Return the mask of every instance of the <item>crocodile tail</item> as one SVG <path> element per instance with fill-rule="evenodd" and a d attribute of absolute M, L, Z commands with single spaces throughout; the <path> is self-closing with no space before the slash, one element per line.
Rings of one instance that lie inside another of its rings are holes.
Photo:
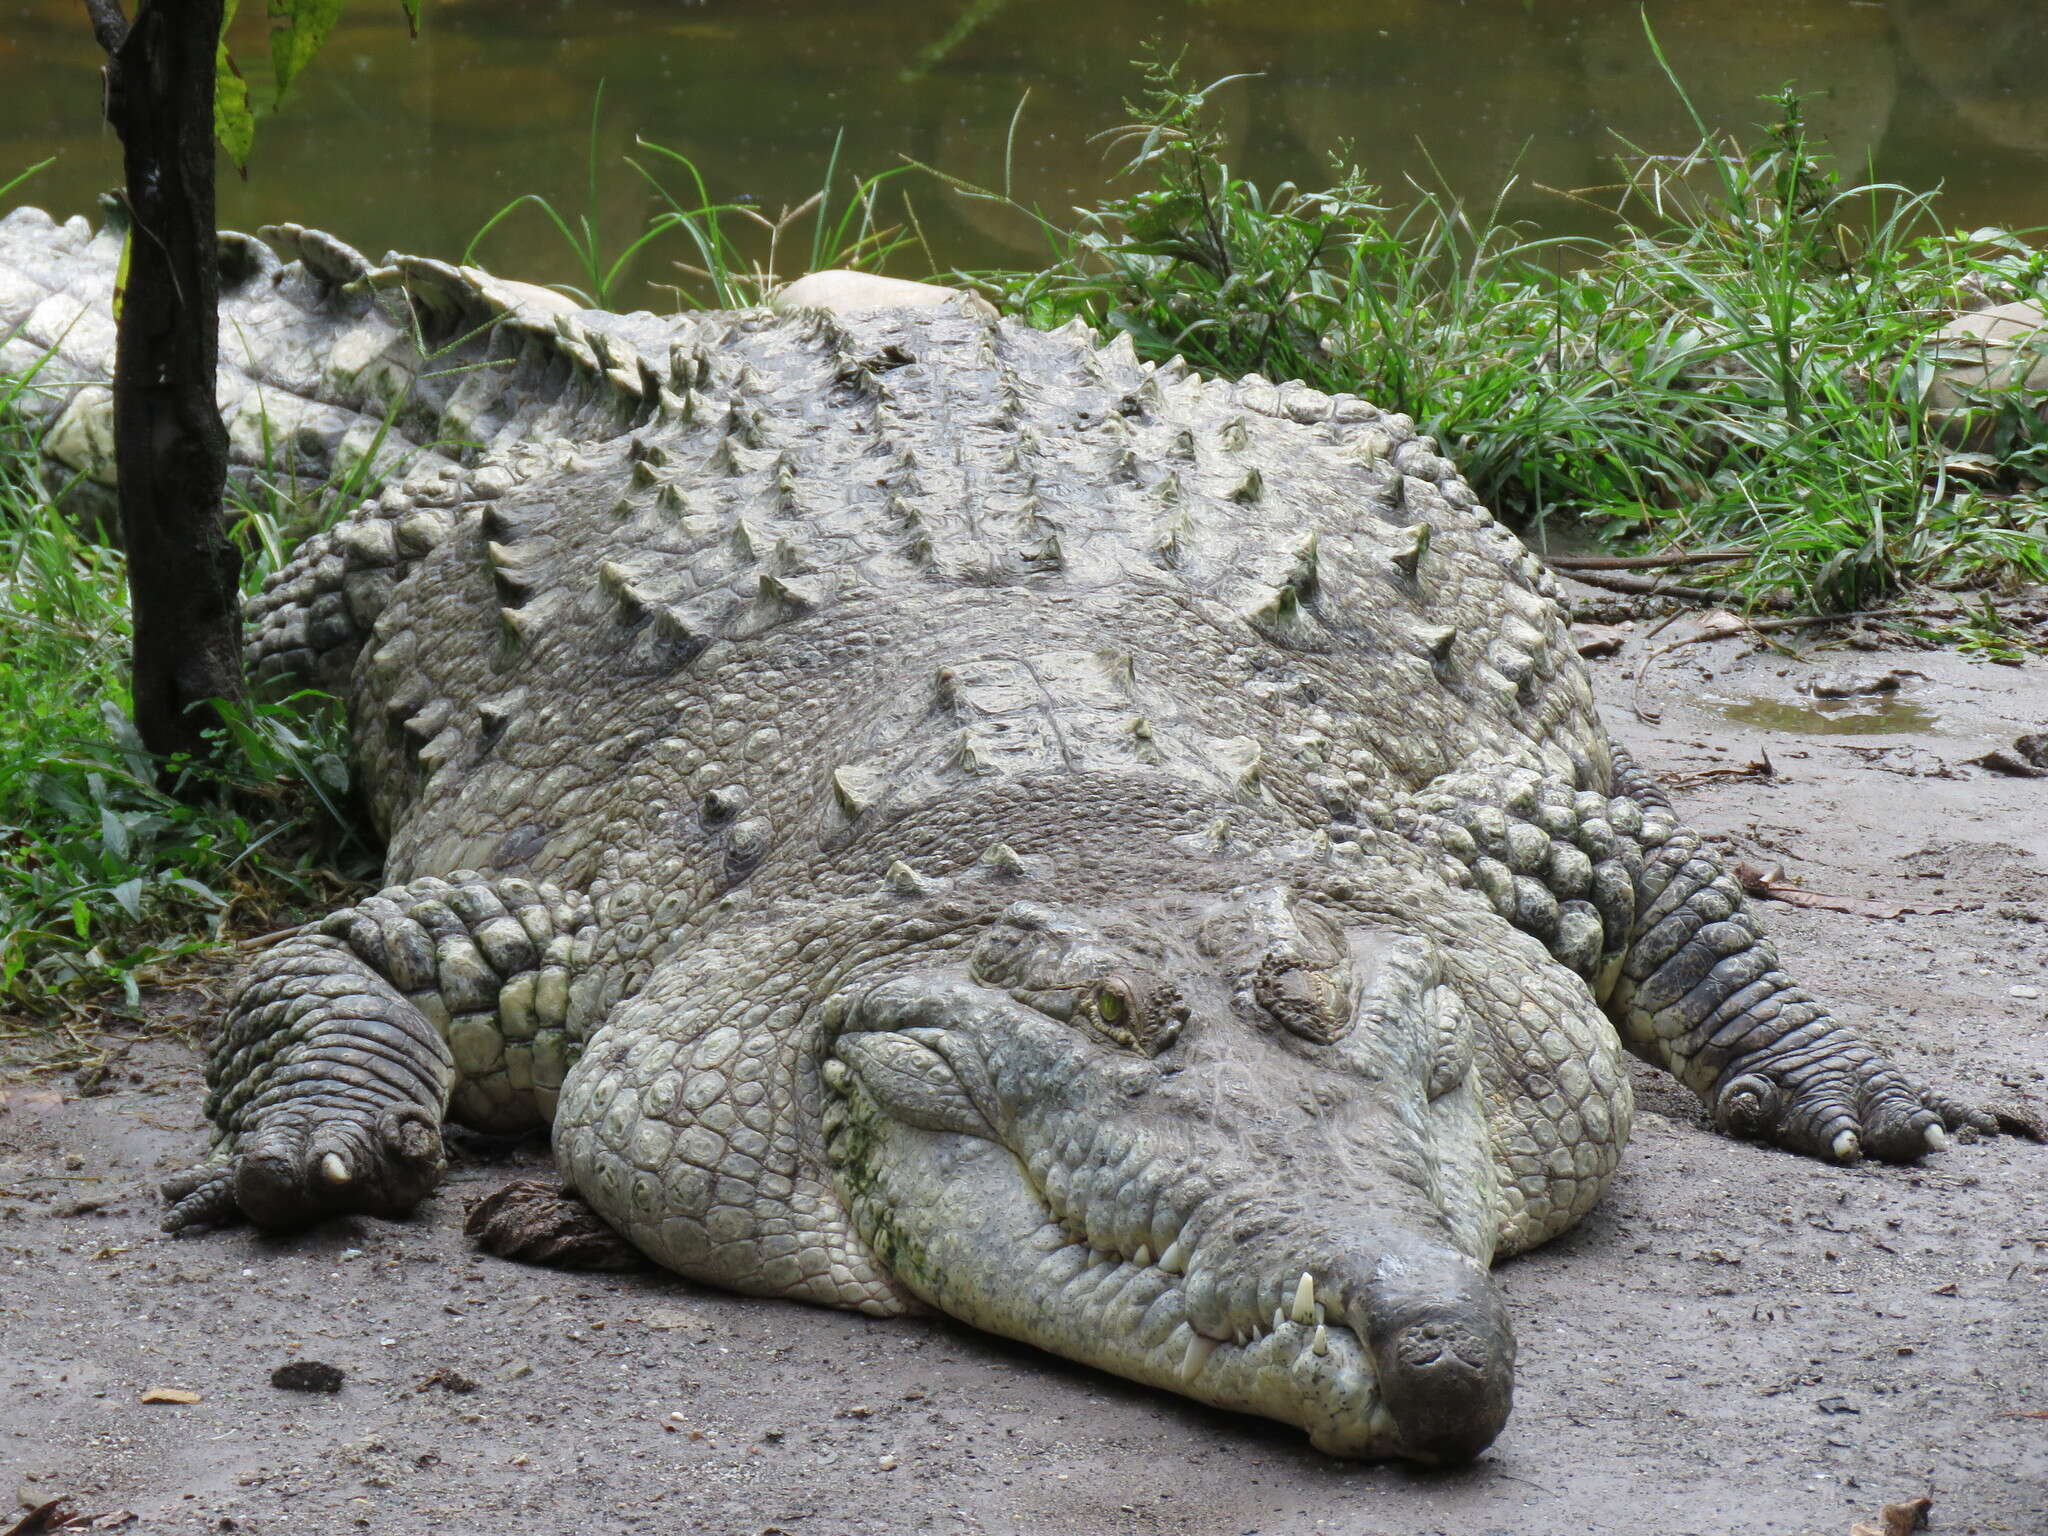
<path fill-rule="evenodd" d="M 251 236 L 222 234 L 219 398 L 230 441 L 230 474 L 245 484 L 273 482 L 307 490 L 318 485 L 386 482 L 481 459 L 503 445 L 545 436 L 580 441 L 614 436 L 662 408 L 662 382 L 625 334 L 635 322 L 581 310 L 550 290 L 500 280 L 480 270 L 395 254 L 378 265 L 329 234 L 286 223 Z M 124 237 L 113 221 L 96 231 L 81 217 L 61 224 L 39 210 L 21 207 L 0 218 L 0 375 L 29 376 L 13 408 L 42 430 L 42 449 L 59 477 L 81 488 L 88 508 L 108 507 L 114 478 L 111 390 L 115 335 L 111 301 Z"/>

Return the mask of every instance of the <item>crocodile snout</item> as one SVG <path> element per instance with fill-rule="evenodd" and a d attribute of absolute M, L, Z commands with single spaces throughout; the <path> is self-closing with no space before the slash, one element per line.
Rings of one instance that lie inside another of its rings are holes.
<path fill-rule="evenodd" d="M 1457 1258 L 1432 1267 L 1427 1290 L 1414 1284 L 1422 1275 L 1403 1276 L 1409 1283 L 1375 1298 L 1368 1335 L 1383 1406 L 1398 1428 L 1404 1454 L 1414 1459 L 1442 1463 L 1468 1461 L 1488 1447 L 1504 1426 L 1511 1411 L 1515 1342 L 1504 1305 L 1489 1277 L 1475 1265 Z"/>

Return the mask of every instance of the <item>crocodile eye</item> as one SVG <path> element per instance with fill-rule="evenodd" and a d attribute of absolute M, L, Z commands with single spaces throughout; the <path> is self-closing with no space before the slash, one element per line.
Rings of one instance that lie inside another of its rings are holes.
<path fill-rule="evenodd" d="M 1121 989 L 1113 986 L 1103 986 L 1097 990 L 1094 1000 L 1095 1008 L 1098 1016 L 1105 1025 L 1120 1026 L 1130 1013 L 1129 1003 Z"/>

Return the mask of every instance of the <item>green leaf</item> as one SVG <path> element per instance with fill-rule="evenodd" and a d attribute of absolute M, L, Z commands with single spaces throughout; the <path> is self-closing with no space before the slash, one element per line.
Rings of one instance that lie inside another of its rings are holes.
<path fill-rule="evenodd" d="M 248 86 L 222 40 L 217 50 L 214 102 L 214 137 L 240 173 L 246 171 L 255 133 L 255 121 L 251 107 Z"/>
<path fill-rule="evenodd" d="M 132 921 L 141 921 L 141 900 L 144 884 L 142 877 L 135 877 L 124 881 L 112 888 L 110 895 Z"/>
<path fill-rule="evenodd" d="M 420 0 L 399 0 L 407 21 L 410 36 L 416 39 L 419 31 Z"/>
<path fill-rule="evenodd" d="M 280 102 L 292 82 L 317 52 L 338 19 L 342 8 L 342 0 L 267 0 L 267 13 L 272 25 L 272 54 L 277 96 Z"/>

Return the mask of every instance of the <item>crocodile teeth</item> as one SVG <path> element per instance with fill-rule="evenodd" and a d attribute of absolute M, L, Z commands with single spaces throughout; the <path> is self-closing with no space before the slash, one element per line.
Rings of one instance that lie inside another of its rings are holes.
<path fill-rule="evenodd" d="M 1160 1255 L 1157 1262 L 1160 1268 L 1168 1273 L 1177 1274 L 1183 1273 L 1185 1268 L 1186 1252 L 1182 1243 L 1177 1237 Z"/>
<path fill-rule="evenodd" d="M 328 1184 L 338 1186 L 347 1184 L 353 1176 L 348 1165 L 337 1153 L 329 1152 L 321 1158 L 319 1166 L 322 1177 Z"/>
<path fill-rule="evenodd" d="M 1294 1293 L 1291 1316 L 1294 1322 L 1306 1326 L 1315 1322 L 1314 1283 L 1310 1274 L 1303 1272 Z"/>
<path fill-rule="evenodd" d="M 1277 1332 L 1285 1326 L 1286 1320 L 1282 1308 L 1276 1306 L 1273 1314 L 1272 1325 L 1272 1331 Z"/>
<path fill-rule="evenodd" d="M 1945 1129 L 1939 1125 L 1930 1125 L 1923 1133 L 1924 1144 L 1931 1151 L 1941 1151 L 1949 1146 L 1949 1138 Z"/>
<path fill-rule="evenodd" d="M 1198 1374 L 1206 1364 L 1217 1347 L 1217 1341 L 1197 1333 L 1192 1333 L 1180 1366 L 1180 1372 L 1183 1378 L 1191 1379 Z"/>
<path fill-rule="evenodd" d="M 1327 1328 L 1324 1324 L 1318 1323 L 1313 1336 L 1311 1347 L 1313 1353 L 1317 1356 L 1324 1356 L 1328 1353 Z"/>
<path fill-rule="evenodd" d="M 1237 1348 L 1244 1348 L 1248 1341 L 1246 1331 L 1241 1327 L 1234 1331 L 1233 1342 Z"/>
<path fill-rule="evenodd" d="M 1835 1137 L 1830 1150 L 1835 1160 L 1846 1163 L 1855 1159 L 1860 1153 L 1860 1140 L 1853 1131 L 1844 1130 Z"/>
<path fill-rule="evenodd" d="M 1136 1251 L 1132 1258 L 1132 1263 L 1138 1266 L 1149 1266 L 1152 1262 L 1152 1254 L 1149 1245 L 1141 1244 Z"/>

